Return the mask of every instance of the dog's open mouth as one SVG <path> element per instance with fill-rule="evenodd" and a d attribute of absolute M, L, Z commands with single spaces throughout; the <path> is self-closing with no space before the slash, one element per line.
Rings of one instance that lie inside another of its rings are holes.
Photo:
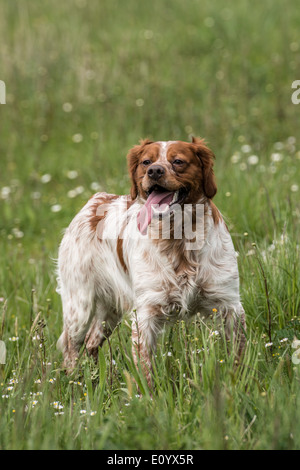
<path fill-rule="evenodd" d="M 158 185 L 152 186 L 147 194 L 147 198 L 146 202 L 143 207 L 138 214 L 138 228 L 143 235 L 147 234 L 147 229 L 152 220 L 153 216 L 163 216 L 170 212 L 171 207 L 176 204 L 183 204 L 184 201 L 188 194 L 188 190 L 183 187 L 178 190 L 174 191 L 169 191 L 165 188 Z"/>

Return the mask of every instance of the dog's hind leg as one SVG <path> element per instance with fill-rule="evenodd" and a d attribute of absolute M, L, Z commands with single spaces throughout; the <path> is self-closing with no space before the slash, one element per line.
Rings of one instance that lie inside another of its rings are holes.
<path fill-rule="evenodd" d="M 63 331 L 57 343 L 57 347 L 63 352 L 64 360 L 64 366 L 69 373 L 75 368 L 80 349 L 84 341 L 87 332 L 90 326 L 94 313 L 94 297 L 91 293 L 88 296 L 88 290 L 78 289 L 76 290 L 72 290 L 72 293 L 68 293 L 64 292 L 62 296 L 64 327 Z"/>
<path fill-rule="evenodd" d="M 109 338 L 118 323 L 120 319 L 120 315 L 115 311 L 110 311 L 107 314 L 107 310 L 102 304 L 98 303 L 96 305 L 95 314 L 85 338 L 85 342 L 88 353 L 90 355 L 96 360 L 98 359 L 98 348 L 102 346 L 105 340 Z"/>

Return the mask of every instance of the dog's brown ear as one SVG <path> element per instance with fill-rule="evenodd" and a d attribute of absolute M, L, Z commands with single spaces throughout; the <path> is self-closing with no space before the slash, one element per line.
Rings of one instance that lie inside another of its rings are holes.
<path fill-rule="evenodd" d="M 202 164 L 203 178 L 203 189 L 206 196 L 211 199 L 216 195 L 217 189 L 213 167 L 215 157 L 213 153 L 206 145 L 204 139 L 193 137 L 192 142 L 193 148 L 195 152 L 199 158 Z"/>
<path fill-rule="evenodd" d="M 139 164 L 140 158 L 144 150 L 146 145 L 153 143 L 151 140 L 147 139 L 143 140 L 141 140 L 139 145 L 134 146 L 128 153 L 127 156 L 127 162 L 128 170 L 131 180 L 131 188 L 130 193 L 132 200 L 136 199 L 136 198 L 138 194 L 138 187 L 136 181 L 136 172 L 138 164 Z"/>

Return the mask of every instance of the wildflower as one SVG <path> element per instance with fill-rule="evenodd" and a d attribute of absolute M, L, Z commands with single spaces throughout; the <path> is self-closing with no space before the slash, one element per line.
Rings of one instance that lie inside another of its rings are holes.
<path fill-rule="evenodd" d="M 50 404 L 56 409 L 62 409 L 65 407 L 58 401 L 56 401 Z"/>
<path fill-rule="evenodd" d="M 63 104 L 62 108 L 64 112 L 68 113 L 72 111 L 73 107 L 73 105 L 71 103 L 67 102 Z"/>
<path fill-rule="evenodd" d="M 52 177 L 50 174 L 45 174 L 41 176 L 41 181 L 44 185 L 45 184 L 51 181 Z"/>
<path fill-rule="evenodd" d="M 218 311 L 216 310 L 218 309 L 214 308 L 211 310 L 215 313 Z"/>
<path fill-rule="evenodd" d="M 243 146 L 242 144 L 241 151 L 244 153 L 249 153 L 251 150 L 251 146 L 246 144 L 244 144 Z"/>
<path fill-rule="evenodd" d="M 90 414 L 90 416 L 92 416 L 96 415 L 97 412 L 95 411 L 91 411 Z"/>
<path fill-rule="evenodd" d="M 78 133 L 76 135 L 75 133 L 72 137 L 72 139 L 74 143 L 78 143 L 82 142 L 83 138 L 82 134 Z"/>
<path fill-rule="evenodd" d="M 269 342 L 265 344 L 265 348 L 271 347 L 273 344 L 273 342 Z"/>
<path fill-rule="evenodd" d="M 292 192 L 297 192 L 299 188 L 300 187 L 296 184 L 293 184 L 290 189 L 291 189 Z"/>
<path fill-rule="evenodd" d="M 37 191 L 31 193 L 31 197 L 33 200 L 37 200 L 41 198 L 41 193 Z"/>
<path fill-rule="evenodd" d="M 80 409 L 80 414 L 86 414 L 86 410 L 82 409 L 81 411 Z"/>
<path fill-rule="evenodd" d="M 216 331 L 212 331 L 209 336 L 210 337 L 218 336 L 219 335 L 219 331 L 215 330 Z"/>
<path fill-rule="evenodd" d="M 9 196 L 11 192 L 11 188 L 6 186 L 1 189 L 1 198 L 3 199 L 7 199 Z"/>
<path fill-rule="evenodd" d="M 235 164 L 236 163 L 238 163 L 240 161 L 241 155 L 238 153 L 234 153 L 231 158 L 231 162 Z"/>
<path fill-rule="evenodd" d="M 168 352 L 167 355 L 167 356 L 171 357 L 169 356 L 172 356 L 172 352 Z"/>
<path fill-rule="evenodd" d="M 281 142 L 276 142 L 274 145 L 275 150 L 282 150 L 284 148 L 284 144 Z"/>
<path fill-rule="evenodd" d="M 280 153 L 272 153 L 271 156 L 271 161 L 274 162 L 278 162 L 282 160 L 283 158 L 282 154 Z"/>
<path fill-rule="evenodd" d="M 284 339 L 280 340 L 280 344 L 281 343 L 288 341 L 288 338 L 282 338 Z"/>
<path fill-rule="evenodd" d="M 62 209 L 61 205 L 57 204 L 56 204 L 52 206 L 51 207 L 51 211 L 55 213 L 60 211 Z"/>
<path fill-rule="evenodd" d="M 144 105 L 144 100 L 141 98 L 140 98 L 136 100 L 136 106 L 141 107 Z"/>
<path fill-rule="evenodd" d="M 9 341 L 15 342 L 19 340 L 19 337 L 14 336 L 9 338 L 8 337 Z"/>
<path fill-rule="evenodd" d="M 77 194 L 75 190 L 70 190 L 69 192 L 68 190 L 67 196 L 70 198 L 74 198 L 78 195 Z"/>
<path fill-rule="evenodd" d="M 67 177 L 70 179 L 76 179 L 78 176 L 78 172 L 75 170 L 71 170 L 67 172 Z"/>
<path fill-rule="evenodd" d="M 247 160 L 250 165 L 256 165 L 258 163 L 259 159 L 260 158 L 256 155 L 250 155 Z"/>

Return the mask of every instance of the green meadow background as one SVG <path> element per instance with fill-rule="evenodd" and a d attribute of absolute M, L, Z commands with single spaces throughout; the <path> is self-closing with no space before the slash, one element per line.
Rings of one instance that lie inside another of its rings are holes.
<path fill-rule="evenodd" d="M 299 295 L 300 141 L 299 135 L 300 107 L 291 103 L 292 82 L 300 78 L 300 9 L 297 1 L 153 0 L 149 2 L 111 0 L 37 1 L 0 0 L 0 79 L 6 83 L 6 105 L 0 105 L 0 337 L 7 349 L 5 364 L 0 365 L 0 449 L 157 449 L 300 449 L 300 363 L 296 338 L 300 338 Z M 222 338 L 222 328 L 211 323 L 205 325 L 199 315 L 191 324 L 178 323 L 172 330 L 166 330 L 159 341 L 154 372 L 155 389 L 152 396 L 132 362 L 130 351 L 130 320 L 126 319 L 99 353 L 98 366 L 83 355 L 73 376 L 66 376 L 60 367 L 62 358 L 54 346 L 62 328 L 62 311 L 56 288 L 55 261 L 63 230 L 92 194 L 100 190 L 122 194 L 129 192 L 129 181 L 126 171 L 126 152 L 142 138 L 149 137 L 156 140 L 191 140 L 192 135 L 204 137 L 216 155 L 215 171 L 219 187 L 215 202 L 227 221 L 238 255 L 242 298 L 247 317 L 248 344 L 243 367 L 237 366 Z M 142 396 L 135 390 L 134 377 L 140 384 Z"/>

